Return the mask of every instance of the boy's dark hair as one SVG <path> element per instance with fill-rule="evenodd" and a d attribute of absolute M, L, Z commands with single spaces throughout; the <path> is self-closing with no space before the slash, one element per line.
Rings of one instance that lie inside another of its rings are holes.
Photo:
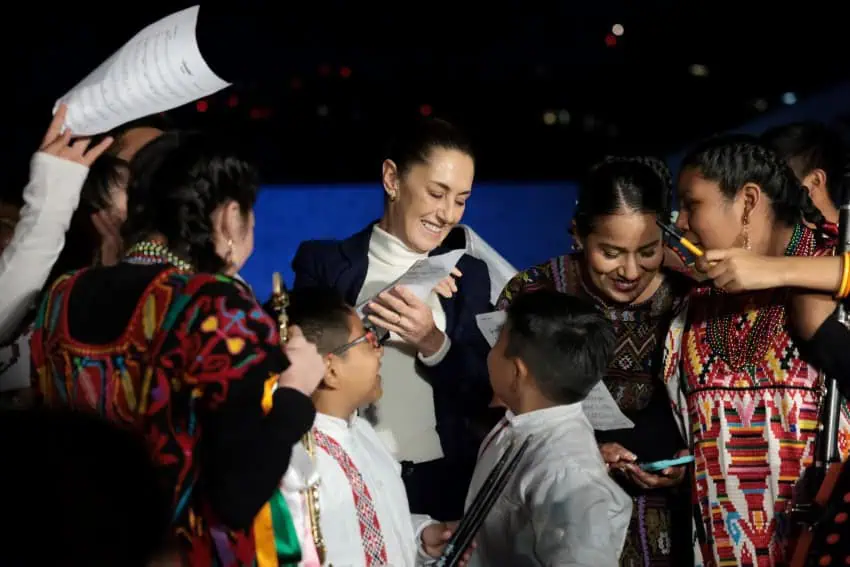
<path fill-rule="evenodd" d="M 608 368 L 615 341 L 615 334 L 611 322 L 591 304 L 573 296 L 549 290 L 539 290 L 522 294 L 514 300 L 507 310 L 506 330 L 508 342 L 505 356 L 521 359 L 530 370 L 541 392 L 551 401 L 561 404 L 568 404 L 582 401 L 603 376 Z"/>
<path fill-rule="evenodd" d="M 290 324 L 298 325 L 309 342 L 315 344 L 320 354 L 324 355 L 348 343 L 351 331 L 350 324 L 350 317 L 353 311 L 338 292 L 330 288 L 320 287 L 299 288 L 290 292 L 290 303 L 287 313 Z"/>

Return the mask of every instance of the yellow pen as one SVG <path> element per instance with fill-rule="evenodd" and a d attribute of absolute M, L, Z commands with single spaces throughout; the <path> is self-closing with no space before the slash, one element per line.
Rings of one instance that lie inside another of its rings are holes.
<path fill-rule="evenodd" d="M 699 257 L 703 256 L 704 252 L 694 244 L 686 238 L 678 233 L 674 228 L 658 220 L 655 220 L 660 228 L 669 235 L 678 241 L 689 251 L 696 256 Z"/>

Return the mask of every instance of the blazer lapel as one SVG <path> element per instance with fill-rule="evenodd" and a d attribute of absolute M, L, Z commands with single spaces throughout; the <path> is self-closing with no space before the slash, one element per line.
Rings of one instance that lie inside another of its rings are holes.
<path fill-rule="evenodd" d="M 341 243 L 340 250 L 347 264 L 340 274 L 337 288 L 343 291 L 344 299 L 351 305 L 355 305 L 359 294 L 364 284 L 368 268 L 368 252 L 372 231 L 377 221 L 370 224 L 363 230 L 353 235 Z"/>

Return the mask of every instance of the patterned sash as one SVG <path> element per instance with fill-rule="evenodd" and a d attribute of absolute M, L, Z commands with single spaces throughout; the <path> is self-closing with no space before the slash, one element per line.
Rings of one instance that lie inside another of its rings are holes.
<path fill-rule="evenodd" d="M 364 550 L 366 567 L 375 567 L 387 565 L 387 552 L 380 525 L 371 495 L 359 471 L 346 451 L 333 439 L 324 433 L 314 428 L 313 432 L 317 447 L 321 448 L 331 456 L 342 469 L 351 487 L 361 534 L 362 543 Z"/>

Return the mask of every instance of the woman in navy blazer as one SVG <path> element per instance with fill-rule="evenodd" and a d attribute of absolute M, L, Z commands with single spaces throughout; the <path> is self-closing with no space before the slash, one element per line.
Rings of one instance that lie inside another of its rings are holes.
<path fill-rule="evenodd" d="M 485 263 L 466 254 L 460 258 L 453 277 L 439 285 L 425 302 L 400 287 L 381 295 L 369 305 L 371 323 L 391 332 L 382 368 L 385 395 L 371 421 L 401 463 L 412 512 L 428 514 L 442 520 L 457 519 L 461 515 L 479 444 L 493 418 L 488 407 L 492 398 L 486 363 L 489 346 L 477 326 L 476 315 L 494 310 L 490 300 L 490 277 Z M 457 128 L 439 119 L 422 120 L 400 138 L 383 164 L 384 217 L 345 240 L 306 241 L 300 245 L 293 262 L 294 287 L 332 286 L 352 305 L 362 304 L 395 280 L 420 258 L 465 248 L 463 229 L 454 230 L 462 217 L 473 184 L 474 162 L 470 146 Z"/>

